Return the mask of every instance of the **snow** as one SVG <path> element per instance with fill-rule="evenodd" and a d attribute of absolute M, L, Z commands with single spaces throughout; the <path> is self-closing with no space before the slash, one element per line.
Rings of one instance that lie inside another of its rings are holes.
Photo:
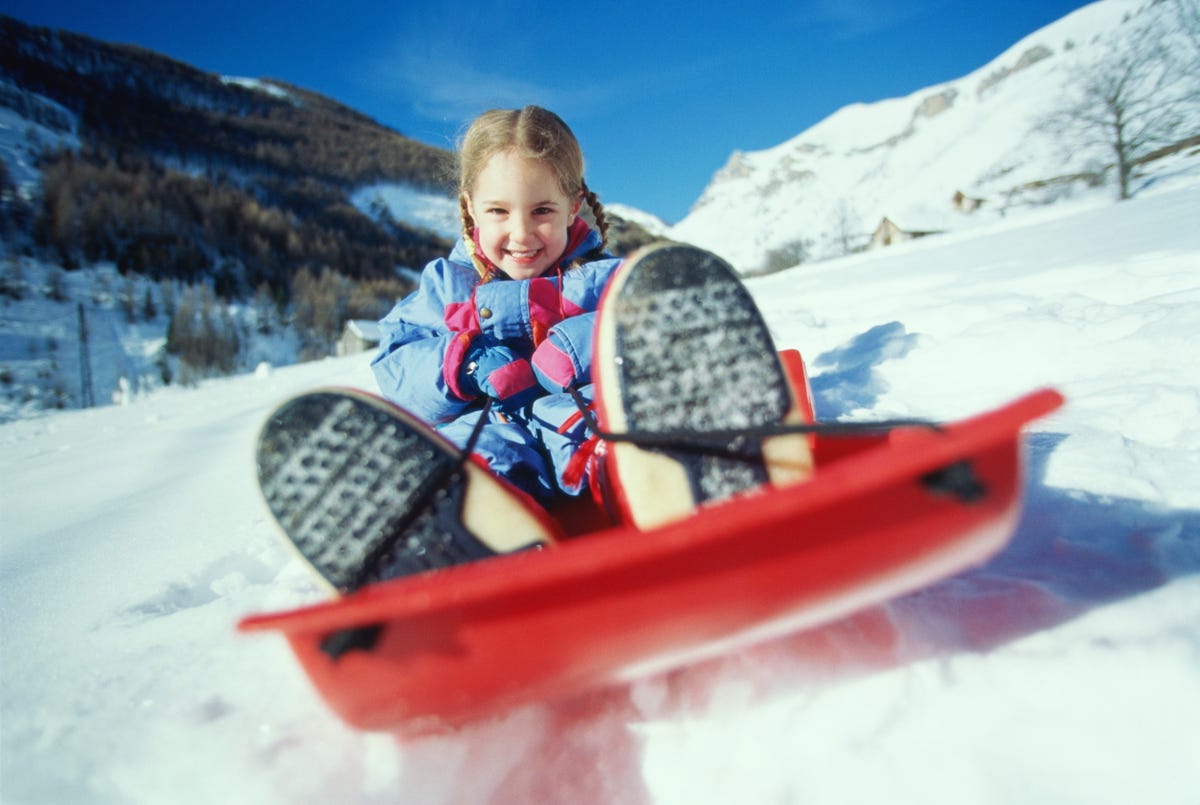
<path fill-rule="evenodd" d="M 391 218 L 426 228 L 451 240 L 458 238 L 462 233 L 458 200 L 448 195 L 402 183 L 388 182 L 379 182 L 361 187 L 352 194 L 351 203 L 357 210 L 377 220 L 385 211 Z"/>
<path fill-rule="evenodd" d="M 69 272 L 30 257 L 10 255 L 0 270 L 0 283 L 18 287 L 19 300 L 0 294 L 0 423 L 32 416 L 59 406 L 78 407 L 84 393 L 80 314 L 82 308 L 92 395 L 96 404 L 124 403 L 164 386 L 164 371 L 177 383 L 186 381 L 177 359 L 165 353 L 171 299 L 179 300 L 182 285 L 177 281 L 156 281 L 142 275 L 121 276 L 113 263 L 105 262 Z M 261 309 L 255 304 L 234 304 L 225 309 L 242 334 L 243 346 L 236 359 L 238 369 L 249 372 L 262 362 L 284 366 L 295 363 L 301 347 L 295 329 L 274 323 L 269 334 L 257 331 Z"/>
<path fill-rule="evenodd" d="M 670 228 L 668 224 L 660 218 L 652 214 L 626 204 L 616 203 L 604 203 L 605 214 L 611 214 L 642 227 L 653 236 L 666 238 Z"/>
<path fill-rule="evenodd" d="M 328 384 L 373 388 L 365 354 L 139 394 L 130 404 L 23 419 L 0 426 L 0 613 L 0 798 L 6 803 L 412 802 L 433 803 L 545 801 L 648 802 L 1194 803 L 1200 799 L 1200 441 L 1200 282 L 1199 182 L 1191 181 L 1125 202 L 1056 207 L 981 228 L 791 270 L 749 283 L 781 346 L 800 348 L 809 361 L 819 416 L 864 419 L 908 415 L 952 419 L 990 407 L 1038 386 L 1055 385 L 1069 397 L 1066 409 L 1032 427 L 1026 510 L 1010 547 L 985 566 L 839 622 L 578 701 L 527 706 L 449 735 L 407 741 L 349 730 L 324 708 L 280 637 L 235 633 L 238 618 L 320 599 L 321 591 L 279 538 L 253 482 L 253 438 L 272 406 L 293 393 Z"/>
<path fill-rule="evenodd" d="M 227 84 L 239 86 L 246 89 L 263 93 L 282 100 L 288 100 L 294 103 L 299 103 L 294 95 L 279 85 L 266 80 L 236 76 L 222 76 L 221 81 Z"/>
<path fill-rule="evenodd" d="M 520 708 L 450 735 L 407 741 L 349 730 L 323 706 L 280 637 L 235 633 L 238 618 L 320 600 L 322 591 L 278 536 L 254 483 L 254 437 L 272 407 L 290 395 L 325 384 L 375 388 L 365 354 L 289 367 L 297 347 L 280 334 L 242 356 L 247 374 L 183 389 L 156 381 L 166 314 L 132 324 L 120 312 L 120 293 L 139 300 L 161 287 L 118 278 L 112 265 L 66 273 L 62 302 L 34 292 L 0 310 L 0 694 L 0 801 L 7 803 L 606 802 L 1195 803 L 1200 801 L 1200 293 L 1200 161 L 1195 150 L 1156 163 L 1131 202 L 1114 204 L 1110 187 L 1054 198 L 1004 198 L 1019 183 L 1089 167 L 1063 158 L 1060 144 L 1030 135 L 1029 122 L 1060 97 L 1071 65 L 1103 57 L 1105 36 L 1144 0 L 1103 0 L 1035 33 L 969 76 L 900 98 L 846 108 L 774 150 L 734 155 L 689 217 L 666 233 L 713 248 L 746 269 L 798 236 L 828 254 L 839 226 L 862 239 L 885 213 L 905 226 L 949 233 L 778 273 L 748 283 L 782 347 L 799 347 L 808 361 L 818 414 L 825 419 L 960 418 L 1048 384 L 1066 393 L 1068 406 L 1030 429 L 1025 511 L 1009 547 L 987 565 L 832 624 L 574 701 Z M 36 97 L 49 129 L 0 108 L 0 155 L 24 190 L 38 180 L 33 158 L 41 144 L 78 147 L 73 116 Z M 358 189 L 356 207 L 457 235 L 454 199 L 388 183 Z M 98 408 L 45 415 L 35 397 L 78 382 L 77 305 L 86 306 Z M 50 284 L 49 268 L 22 256 L 12 271 L 33 289 Z M 949 211 L 949 196 L 958 189 L 989 201 L 972 217 Z M 931 117 L 914 110 L 949 89 L 956 92 L 951 107 Z M 614 203 L 607 208 L 662 232 L 664 225 Z M 252 89 L 283 94 L 274 84 L 230 78 Z M 1025 56 L 1040 46 L 1053 55 L 1031 63 Z"/>
<path fill-rule="evenodd" d="M 43 150 L 76 150 L 81 146 L 77 135 L 78 121 L 75 115 L 60 104 L 38 94 L 18 88 L 8 80 L 0 79 L 0 160 L 4 161 L 13 182 L 23 194 L 30 195 L 40 182 L 40 172 L 35 164 Z M 21 102 L 38 116 L 45 124 L 17 112 L 13 107 L 14 103 L 19 106 Z"/>

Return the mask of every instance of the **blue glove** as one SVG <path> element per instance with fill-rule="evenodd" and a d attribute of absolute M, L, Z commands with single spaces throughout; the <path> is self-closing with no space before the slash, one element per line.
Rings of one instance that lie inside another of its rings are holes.
<path fill-rule="evenodd" d="M 504 403 L 506 407 L 518 407 L 530 403 L 542 393 L 528 359 L 519 357 L 512 349 L 486 336 L 479 336 L 469 347 L 462 364 L 458 378 L 461 389 L 468 394 L 490 397 Z"/>

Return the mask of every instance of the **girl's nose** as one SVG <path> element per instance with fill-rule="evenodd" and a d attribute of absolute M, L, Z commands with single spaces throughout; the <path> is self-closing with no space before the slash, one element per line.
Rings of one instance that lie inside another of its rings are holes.
<path fill-rule="evenodd" d="M 533 228 L 532 221 L 525 216 L 519 215 L 514 217 L 510 234 L 513 238 L 523 238 L 531 232 Z"/>

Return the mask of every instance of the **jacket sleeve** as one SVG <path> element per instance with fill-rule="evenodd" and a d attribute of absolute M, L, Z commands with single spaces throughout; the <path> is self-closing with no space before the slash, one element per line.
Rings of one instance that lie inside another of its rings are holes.
<path fill-rule="evenodd" d="M 426 267 L 417 290 L 399 302 L 380 323 L 382 334 L 380 349 L 372 361 L 371 366 L 383 396 L 428 422 L 437 423 L 456 417 L 472 404 L 473 399 L 460 393 L 455 381 L 458 367 L 475 333 L 458 331 L 449 325 L 456 305 L 447 301 L 462 293 L 456 293 L 456 284 L 463 284 L 455 275 L 456 268 L 446 260 L 437 260 Z"/>

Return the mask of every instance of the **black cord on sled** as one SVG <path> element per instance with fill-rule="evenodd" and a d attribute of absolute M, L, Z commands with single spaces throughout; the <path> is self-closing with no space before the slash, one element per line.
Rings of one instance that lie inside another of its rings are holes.
<path fill-rule="evenodd" d="M 396 542 L 419 516 L 425 513 L 442 490 L 455 483 L 472 453 L 488 417 L 492 403 L 491 398 L 486 398 L 479 417 L 464 447 L 454 460 L 439 471 L 432 473 L 414 499 L 413 504 L 404 518 L 392 528 L 392 537 L 384 541 L 366 558 L 347 590 L 352 592 L 370 582 L 381 561 L 394 547 Z M 335 661 L 351 651 L 372 651 L 383 632 L 383 625 L 378 622 L 364 625 L 337 630 L 325 636 L 320 643 L 320 650 Z"/>
<path fill-rule="evenodd" d="M 724 453 L 733 455 L 753 453 L 760 449 L 759 444 L 763 439 L 785 435 L 808 434 L 841 437 L 887 433 L 898 428 L 909 427 L 923 428 L 941 432 L 943 427 L 937 423 L 921 419 L 894 419 L 869 422 L 839 422 L 783 423 L 732 429 L 719 429 L 702 431 L 679 429 L 656 431 L 609 432 L 603 429 L 586 401 L 574 385 L 566 389 L 580 411 L 588 428 L 603 441 L 632 443 L 639 446 Z"/>
<path fill-rule="evenodd" d="M 465 445 L 457 456 L 427 478 L 422 487 L 413 497 L 412 504 L 404 517 L 391 528 L 392 537 L 381 542 L 364 560 L 361 568 L 348 589 L 355 590 L 370 581 L 380 562 L 393 548 L 397 539 L 406 532 L 413 522 L 427 510 L 438 493 L 456 481 L 470 457 L 487 420 L 492 404 L 492 400 L 489 396 L 484 402 L 480 415 Z"/>

